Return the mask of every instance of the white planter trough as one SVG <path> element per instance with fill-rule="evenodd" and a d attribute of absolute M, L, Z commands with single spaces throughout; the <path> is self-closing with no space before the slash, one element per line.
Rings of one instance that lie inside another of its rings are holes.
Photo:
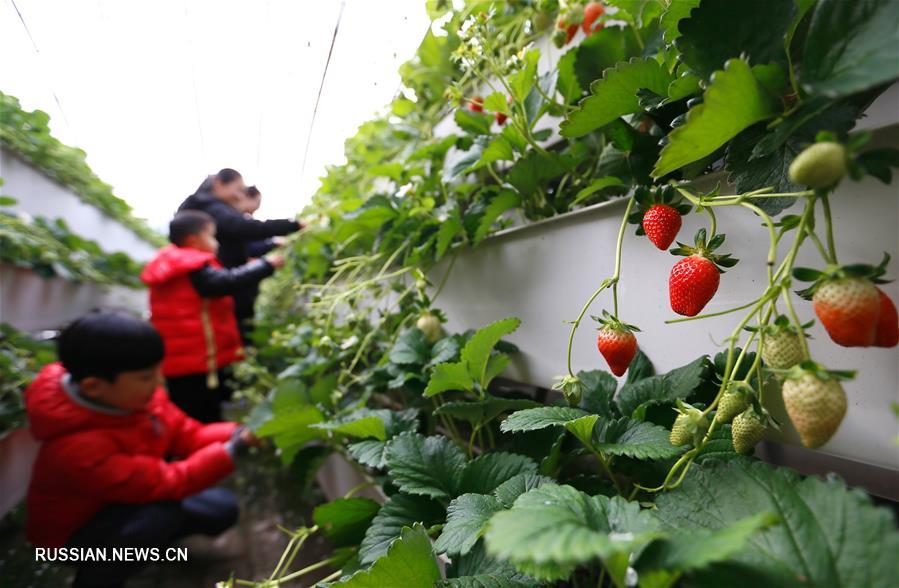
<path fill-rule="evenodd" d="M 615 242 L 626 200 L 620 199 L 503 232 L 484 241 L 476 250 L 461 251 L 445 287 L 435 305 L 447 313 L 451 332 L 476 328 L 510 315 L 522 318 L 521 328 L 508 338 L 522 349 L 507 375 L 517 381 L 547 388 L 565 371 L 569 325 L 601 280 L 613 274 Z M 845 384 L 850 409 L 835 437 L 818 452 L 790 448 L 768 454 L 772 461 L 787 461 L 802 471 L 832 470 L 876 493 L 899 497 L 899 452 L 896 445 L 897 420 L 889 406 L 899 399 L 899 348 L 845 348 L 834 345 L 818 323 L 811 330 L 810 350 L 814 358 L 830 368 L 859 370 L 856 379 Z M 620 317 L 640 327 L 639 344 L 661 373 L 684 364 L 703 354 L 715 355 L 741 316 L 740 312 L 704 320 L 668 325 L 663 322 L 677 317 L 669 307 L 667 281 L 675 257 L 654 247 L 645 237 L 636 237 L 630 224 L 624 243 L 619 291 Z M 888 187 L 873 178 L 860 183 L 846 180 L 831 198 L 840 261 L 878 263 L 886 250 L 893 257 L 888 277 L 899 278 L 899 262 L 897 181 Z M 709 313 L 743 305 L 760 295 L 766 283 L 767 233 L 759 218 L 746 209 L 718 208 L 718 229 L 728 237 L 721 251 L 734 254 L 741 262 L 722 276 L 720 290 L 703 312 Z M 574 341 L 573 370 L 608 369 L 596 348 L 593 321 L 583 321 Z M 706 215 L 692 214 L 686 217 L 678 239 L 690 243 L 696 230 L 708 224 Z M 812 243 L 806 243 L 799 254 L 797 266 L 820 267 L 822 262 Z M 898 145 L 896 126 L 879 131 L 875 140 L 888 145 Z M 603 308 L 611 309 L 611 292 L 606 292 L 594 304 L 589 314 L 600 314 Z M 799 301 L 797 310 L 803 322 L 815 318 L 810 303 Z M 789 423 L 779 440 L 794 447 L 800 444 Z M 899 300 L 899 288 L 895 282 L 881 286 L 894 301 Z M 442 262 L 431 275 L 439 281 L 447 267 Z M 771 406 L 781 422 L 787 422 L 782 406 Z M 781 243 L 778 259 L 782 259 L 790 243 Z M 769 404 L 776 405 L 780 394 L 771 394 Z M 803 462 L 813 453 L 815 465 Z"/>

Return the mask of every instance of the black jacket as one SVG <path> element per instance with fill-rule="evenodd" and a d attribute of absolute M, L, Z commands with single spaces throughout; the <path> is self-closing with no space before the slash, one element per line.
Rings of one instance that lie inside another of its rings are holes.
<path fill-rule="evenodd" d="M 217 238 L 220 244 L 218 257 L 224 267 L 235 267 L 247 263 L 247 246 L 249 242 L 292 233 L 300 230 L 298 221 L 287 219 L 277 219 L 261 221 L 245 217 L 242 213 L 207 191 L 199 191 L 189 197 L 180 205 L 179 210 L 199 210 L 205 212 L 215 219 L 217 230 Z"/>
<path fill-rule="evenodd" d="M 199 210 L 205 212 L 215 219 L 217 230 L 217 238 L 220 244 L 218 258 L 225 268 L 233 268 L 246 264 L 248 259 L 248 246 L 250 242 L 289 234 L 300 230 L 298 221 L 287 219 L 278 219 L 261 221 L 246 217 L 240 212 L 208 191 L 201 189 L 186 199 L 178 210 Z M 243 334 L 246 328 L 245 321 L 253 316 L 255 300 L 258 294 L 258 279 L 240 288 L 232 293 L 235 300 L 235 313 Z"/>
<path fill-rule="evenodd" d="M 234 268 L 215 268 L 207 264 L 201 268 L 190 272 L 189 278 L 195 290 L 204 298 L 211 298 L 231 295 L 251 285 L 256 285 L 263 279 L 271 275 L 274 270 L 273 266 L 263 259 L 259 259 Z"/>

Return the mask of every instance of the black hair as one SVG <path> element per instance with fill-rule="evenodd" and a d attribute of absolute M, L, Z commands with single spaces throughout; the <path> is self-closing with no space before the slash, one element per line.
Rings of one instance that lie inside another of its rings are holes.
<path fill-rule="evenodd" d="M 68 325 L 59 336 L 57 343 L 58 356 L 62 364 L 76 383 L 87 377 L 99 377 L 112 382 L 123 372 L 147 369 L 161 362 L 164 354 L 163 340 L 157 330 L 150 324 L 124 311 L 99 309 L 91 312 Z"/>
<path fill-rule="evenodd" d="M 192 235 L 195 235 L 202 231 L 206 226 L 215 224 L 214 218 L 205 212 L 196 210 L 182 210 L 175 215 L 169 226 L 169 238 L 170 242 L 178 246 L 182 246 L 187 238 Z"/>
<path fill-rule="evenodd" d="M 246 190 L 246 195 L 251 198 L 256 199 L 260 197 L 261 193 L 259 189 L 255 185 L 249 186 Z"/>
<path fill-rule="evenodd" d="M 242 178 L 242 175 L 237 171 L 231 168 L 223 168 L 214 176 L 215 180 L 216 180 L 223 184 L 227 184 L 231 182 Z"/>

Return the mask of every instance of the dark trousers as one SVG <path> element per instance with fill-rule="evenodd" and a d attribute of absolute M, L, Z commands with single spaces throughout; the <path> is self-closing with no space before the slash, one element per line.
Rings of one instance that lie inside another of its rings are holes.
<path fill-rule="evenodd" d="M 166 379 L 169 396 L 173 403 L 192 418 L 204 423 L 219 422 L 223 420 L 222 409 L 222 403 L 230 400 L 233 392 L 228 383 L 231 375 L 229 368 L 225 368 L 218 371 L 218 387 L 212 390 L 208 386 L 207 374 L 193 374 L 175 377 L 171 377 Z"/>
<path fill-rule="evenodd" d="M 218 535 L 235 524 L 239 513 L 239 507 L 235 496 L 228 490 L 221 488 L 212 488 L 179 501 L 166 501 L 143 504 L 115 504 L 105 508 L 72 535 L 65 547 L 105 547 L 109 558 L 114 547 L 161 548 L 160 557 L 165 557 L 164 548 L 179 539 L 193 534 Z M 77 571 L 72 588 L 111 588 L 123 586 L 125 581 L 145 566 L 148 562 L 116 562 L 108 560 L 104 562 L 85 562 L 76 564 Z"/>

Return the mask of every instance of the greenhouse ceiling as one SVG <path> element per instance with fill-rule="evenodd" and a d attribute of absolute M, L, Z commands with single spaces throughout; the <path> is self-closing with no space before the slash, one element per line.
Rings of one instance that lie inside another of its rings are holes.
<path fill-rule="evenodd" d="M 41 109 L 50 114 L 52 132 L 63 142 L 83 148 L 94 171 L 156 228 L 162 228 L 179 202 L 198 185 L 205 175 L 225 166 L 237 168 L 265 194 L 261 216 L 292 215 L 300 209 L 315 190 L 326 165 L 342 161 L 343 143 L 359 125 L 385 106 L 399 90 L 398 66 L 413 55 L 429 23 L 422 0 L 369 1 L 365 0 L 218 0 L 163 0 L 141 3 L 100 0 L 5 0 L 0 7 L 0 54 L 4 55 L 2 91 L 18 97 L 26 109 Z"/>

